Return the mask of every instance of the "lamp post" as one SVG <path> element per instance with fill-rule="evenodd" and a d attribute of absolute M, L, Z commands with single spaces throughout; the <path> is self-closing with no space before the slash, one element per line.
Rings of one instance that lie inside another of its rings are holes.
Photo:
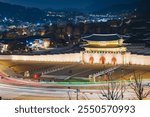
<path fill-rule="evenodd" d="M 69 40 L 70 41 L 71 34 L 68 34 Z"/>
<path fill-rule="evenodd" d="M 71 100 L 70 91 L 70 87 L 68 87 L 68 94 L 69 100 Z"/>
<path fill-rule="evenodd" d="M 121 69 L 121 78 L 124 78 L 124 71 L 125 70 Z"/>
<path fill-rule="evenodd" d="M 79 100 L 79 94 L 80 90 L 78 89 L 76 89 L 77 96 L 76 99 Z"/>

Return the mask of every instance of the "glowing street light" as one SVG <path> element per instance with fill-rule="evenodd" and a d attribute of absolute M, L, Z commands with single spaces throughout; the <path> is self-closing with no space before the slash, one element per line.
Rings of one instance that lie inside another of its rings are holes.
<path fill-rule="evenodd" d="M 71 40 L 70 39 L 71 35 L 72 34 L 68 34 L 69 40 L 70 42 Z"/>

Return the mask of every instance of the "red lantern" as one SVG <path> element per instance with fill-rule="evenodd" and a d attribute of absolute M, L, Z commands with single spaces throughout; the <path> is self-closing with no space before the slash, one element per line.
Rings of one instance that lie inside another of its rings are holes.
<path fill-rule="evenodd" d="M 38 74 L 35 73 L 34 75 L 34 79 L 38 79 L 39 75 L 38 77 Z"/>

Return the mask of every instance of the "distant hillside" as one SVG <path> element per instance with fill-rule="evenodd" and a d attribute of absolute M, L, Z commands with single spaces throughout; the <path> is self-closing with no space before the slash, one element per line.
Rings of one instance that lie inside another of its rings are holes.
<path fill-rule="evenodd" d="M 108 8 L 104 8 L 106 9 L 101 10 L 101 12 L 106 12 L 119 13 L 126 11 L 130 11 L 135 9 L 136 7 L 137 9 L 137 5 L 133 4 L 118 4 L 114 5 Z"/>
<path fill-rule="evenodd" d="M 45 12 L 44 11 L 37 8 L 31 8 L 17 5 L 7 4 L 9 3 L 4 3 L 0 2 L 0 16 L 5 17 L 9 17 L 17 19 L 24 21 L 29 21 L 33 22 L 34 21 L 38 21 L 40 17 L 41 18 L 45 16 Z"/>
<path fill-rule="evenodd" d="M 138 3 L 138 8 L 137 15 L 138 13 L 140 17 L 145 18 L 150 18 L 150 0 L 140 0 L 139 5 Z"/>
<path fill-rule="evenodd" d="M 92 11 L 96 13 L 108 13 L 112 12 L 110 13 L 115 14 L 125 13 L 127 11 L 129 12 L 135 10 L 133 9 L 137 9 L 137 15 L 141 17 L 142 18 L 150 18 L 150 0 L 138 0 L 136 1 L 124 4 L 118 4 L 120 3 L 116 4 L 112 5 L 112 6 L 101 8 L 99 4 L 94 4 L 86 8 L 87 11 Z"/>
<path fill-rule="evenodd" d="M 137 3 L 133 3 L 135 4 L 117 4 L 104 8 L 97 7 L 99 6 L 97 5 L 94 7 L 93 5 L 93 11 L 99 13 L 106 13 L 110 12 L 114 14 L 118 14 L 126 11 L 130 11 L 136 8 L 137 8 Z M 91 8 L 92 10 L 92 7 Z"/>
<path fill-rule="evenodd" d="M 101 3 L 99 0 L 99 4 L 97 4 L 96 3 L 84 9 L 84 8 L 79 10 L 77 9 L 72 9 L 64 8 L 66 9 L 55 10 L 51 9 L 43 10 L 36 8 L 27 7 L 5 3 L 0 2 L 0 18 L 3 17 L 12 18 L 18 20 L 32 22 L 37 22 L 42 20 L 40 19 L 44 19 L 49 17 L 46 17 L 47 13 L 48 10 L 52 11 L 61 12 L 61 11 L 65 12 L 65 15 L 69 17 L 73 17 L 77 15 L 84 15 L 84 12 L 104 13 L 108 13 L 117 14 L 129 12 L 134 10 L 133 9 L 137 8 L 137 15 L 141 17 L 142 18 L 149 17 L 150 19 L 150 0 L 139 0 L 135 2 L 135 0 L 134 1 L 134 2 L 122 4 L 116 4 L 109 7 L 108 7 L 101 5 L 100 4 Z M 58 20 L 56 18 L 56 16 L 54 20 Z M 50 19 L 51 20 L 52 20 L 51 16 Z"/>

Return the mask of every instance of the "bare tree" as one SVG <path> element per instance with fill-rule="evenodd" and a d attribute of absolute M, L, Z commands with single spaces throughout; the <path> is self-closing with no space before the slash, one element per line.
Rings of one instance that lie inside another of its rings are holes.
<path fill-rule="evenodd" d="M 150 90 L 146 91 L 145 90 L 144 86 L 145 87 L 143 84 L 143 79 L 141 75 L 139 74 L 140 75 L 136 75 L 134 72 L 134 80 L 133 84 L 132 82 L 130 86 L 134 91 L 136 95 L 136 96 L 139 100 L 143 100 L 145 98 L 149 95 L 150 95 Z"/>
<path fill-rule="evenodd" d="M 126 87 L 124 82 L 122 81 L 116 82 L 118 81 L 114 81 L 111 75 L 109 75 L 108 78 L 107 82 L 106 80 L 107 84 L 105 85 L 100 87 L 100 92 L 102 95 L 102 97 L 98 96 L 102 99 L 111 100 L 123 100 L 124 96 L 124 92 L 126 91 Z"/>

